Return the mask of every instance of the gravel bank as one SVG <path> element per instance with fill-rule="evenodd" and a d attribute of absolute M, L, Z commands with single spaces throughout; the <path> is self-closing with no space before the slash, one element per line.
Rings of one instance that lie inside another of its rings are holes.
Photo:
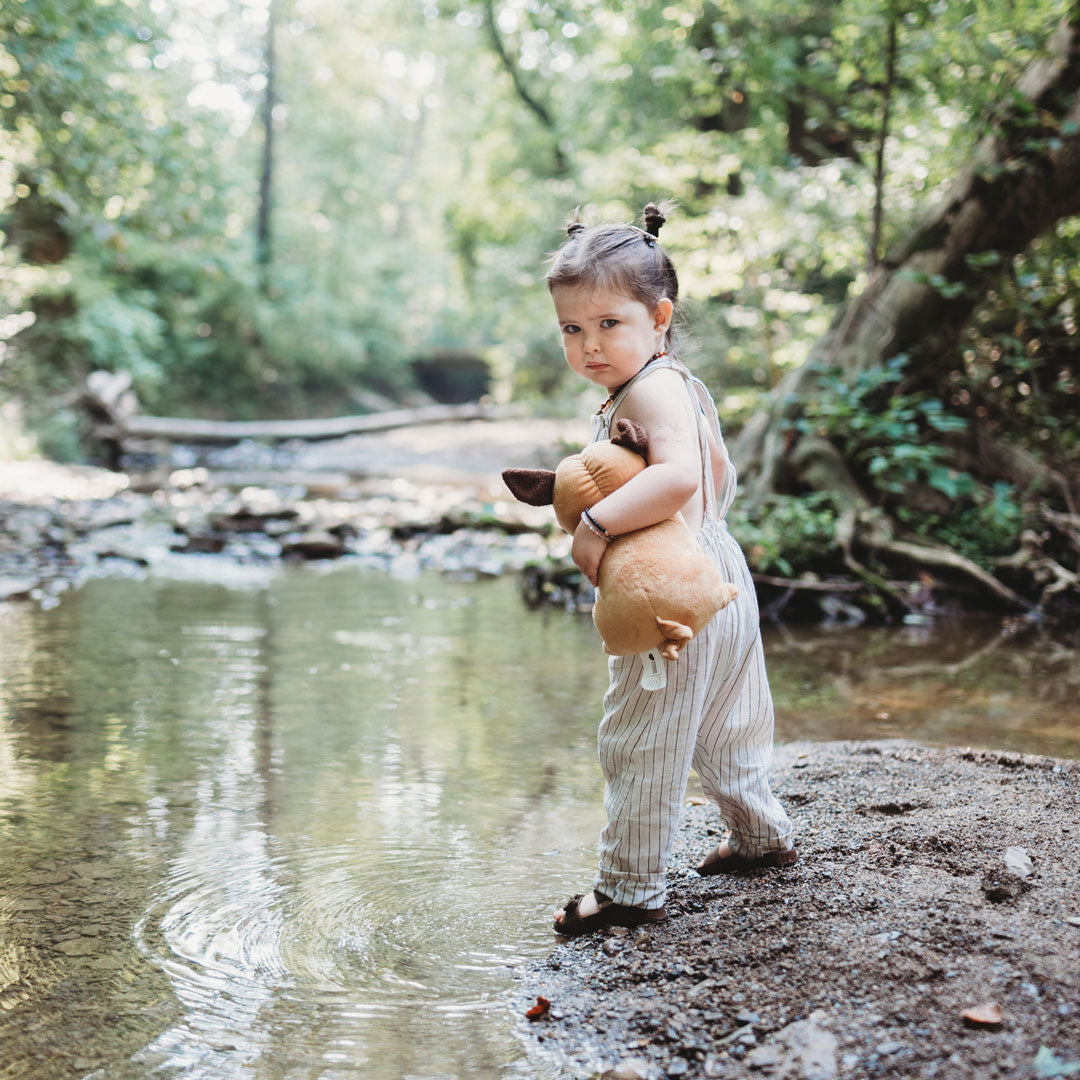
<path fill-rule="evenodd" d="M 552 1058 L 577 1075 L 621 1077 L 758 1077 L 807 1080 L 848 1077 L 1028 1078 L 1080 1074 L 1080 964 L 1080 762 L 999 752 L 928 748 L 901 741 L 790 744 L 777 749 L 776 790 L 800 826 L 800 863 L 789 869 L 702 880 L 690 868 L 723 834 L 712 807 L 687 805 L 673 858 L 668 923 L 648 930 L 619 931 L 556 944 L 549 959 L 524 973 L 516 1007 L 521 1015 L 541 995 L 551 1003 L 546 1017 L 520 1023 L 521 1036 L 538 1058 Z M 1009 847 L 1023 847 L 1035 868 L 1026 880 L 1009 871 L 1004 858 Z M 998 1025 L 965 1020 L 964 1010 L 993 1003 L 1002 1011 Z"/>

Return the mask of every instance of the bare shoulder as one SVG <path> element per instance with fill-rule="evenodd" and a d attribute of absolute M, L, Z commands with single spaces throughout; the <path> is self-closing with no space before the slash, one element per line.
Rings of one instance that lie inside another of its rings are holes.
<path fill-rule="evenodd" d="M 695 419 L 690 398 L 682 376 L 669 369 L 661 369 L 638 381 L 632 385 L 619 409 L 619 416 L 636 420 L 644 425 L 646 429 L 675 427 L 680 429 L 694 424 Z"/>
<path fill-rule="evenodd" d="M 683 377 L 671 369 L 661 369 L 634 383 L 621 404 L 617 416 L 637 421 L 644 427 L 649 437 L 650 459 L 664 459 L 674 452 L 678 456 L 697 451 L 697 424 L 692 404 Z"/>

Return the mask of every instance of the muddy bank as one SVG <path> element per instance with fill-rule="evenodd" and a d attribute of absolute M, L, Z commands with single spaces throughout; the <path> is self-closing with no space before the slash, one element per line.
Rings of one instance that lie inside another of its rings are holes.
<path fill-rule="evenodd" d="M 690 869 L 723 835 L 717 814 L 706 806 L 685 806 L 672 866 L 668 923 L 648 930 L 612 931 L 555 945 L 549 959 L 524 973 L 515 1007 L 521 1017 L 540 995 L 551 1003 L 544 1018 L 520 1022 L 521 1037 L 539 1059 L 553 1058 L 577 1075 L 623 1077 L 762 1077 L 786 1080 L 826 1080 L 831 1077 L 1035 1078 L 1080 1074 L 1080 822 L 1080 762 L 988 751 L 946 750 L 890 741 L 786 745 L 777 750 L 776 791 L 798 822 L 800 861 L 794 868 L 703 880 Z M 1000 1006 L 1000 1024 L 964 1019 L 965 1009 Z M 1034 868 L 1029 877 L 1017 852 L 1005 859 L 1009 847 L 1023 847 Z"/>

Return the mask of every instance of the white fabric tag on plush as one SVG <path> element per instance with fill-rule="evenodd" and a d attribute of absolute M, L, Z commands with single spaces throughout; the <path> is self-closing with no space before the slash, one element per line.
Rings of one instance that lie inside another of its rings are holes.
<path fill-rule="evenodd" d="M 657 648 L 640 654 L 643 665 L 643 671 L 640 686 L 647 691 L 655 691 L 666 687 L 666 674 L 665 663 Z"/>

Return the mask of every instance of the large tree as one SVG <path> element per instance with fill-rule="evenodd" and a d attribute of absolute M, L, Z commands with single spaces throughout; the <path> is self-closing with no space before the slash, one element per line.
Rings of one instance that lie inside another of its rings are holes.
<path fill-rule="evenodd" d="M 851 551 L 856 543 L 905 562 L 959 571 L 1003 601 L 1021 605 L 1020 596 L 1001 580 L 1028 571 L 1042 587 L 1043 600 L 1070 590 L 1080 593 L 1080 575 L 1059 560 L 1060 551 L 1080 552 L 1080 464 L 1075 460 L 1047 461 L 998 436 L 986 410 L 962 394 L 954 417 L 924 407 L 923 418 L 977 480 L 1051 489 L 1051 504 L 1042 516 L 1043 534 L 1030 533 L 996 576 L 943 546 L 898 537 L 896 524 L 871 505 L 861 489 L 867 466 L 845 459 L 843 441 L 829 438 L 837 429 L 814 401 L 839 383 L 861 387 L 859 407 L 884 410 L 898 383 L 919 406 L 948 400 L 962 363 L 958 343 L 977 306 L 1001 279 L 1003 268 L 1057 222 L 1080 212 L 1080 3 L 1072 3 L 1043 54 L 1031 64 L 996 115 L 968 163 L 938 205 L 875 266 L 861 294 L 839 309 L 829 330 L 814 346 L 806 363 L 788 374 L 732 447 L 752 499 L 762 500 L 778 490 L 807 486 L 839 493 L 847 511 L 839 520 L 838 535 L 851 569 L 864 570 Z M 909 488 L 902 493 L 909 504 L 921 496 Z M 883 472 L 888 461 L 881 454 L 873 462 Z"/>

